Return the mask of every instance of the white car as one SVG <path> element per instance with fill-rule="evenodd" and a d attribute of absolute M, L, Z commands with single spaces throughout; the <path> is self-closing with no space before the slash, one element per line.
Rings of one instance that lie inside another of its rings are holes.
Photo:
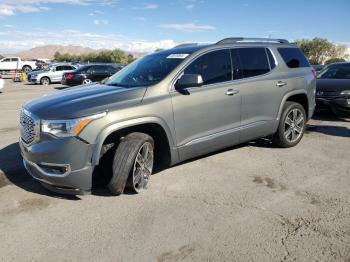
<path fill-rule="evenodd" d="M 36 68 L 36 62 L 34 61 L 25 61 L 20 59 L 22 58 L 18 57 L 7 57 L 0 60 L 0 71 L 4 72 L 9 71 L 18 70 L 22 70 L 27 73 L 31 71 Z"/>
<path fill-rule="evenodd" d="M 63 74 L 65 73 L 76 69 L 76 66 L 75 66 L 68 64 L 53 64 L 46 70 L 38 71 L 34 71 L 28 74 L 27 77 L 27 81 L 33 83 L 37 84 L 48 85 L 52 83 L 60 83 L 62 79 Z"/>
<path fill-rule="evenodd" d="M 5 83 L 3 82 L 5 82 L 4 79 L 3 80 L 0 74 L 0 90 L 3 88 Z M 0 92 L 1 94 L 1 90 Z"/>

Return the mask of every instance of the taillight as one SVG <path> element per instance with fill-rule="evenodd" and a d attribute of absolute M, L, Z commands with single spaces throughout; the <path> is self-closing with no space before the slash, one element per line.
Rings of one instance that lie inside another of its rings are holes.
<path fill-rule="evenodd" d="M 67 73 L 66 79 L 69 80 L 73 78 L 74 76 L 74 74 L 70 73 L 68 75 Z"/>
<path fill-rule="evenodd" d="M 317 74 L 316 70 L 312 69 L 313 76 L 316 81 L 317 75 Z"/>

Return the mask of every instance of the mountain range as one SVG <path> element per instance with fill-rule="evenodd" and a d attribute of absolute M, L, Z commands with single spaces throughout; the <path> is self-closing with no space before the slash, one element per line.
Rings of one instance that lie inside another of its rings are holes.
<path fill-rule="evenodd" d="M 77 55 L 81 55 L 86 54 L 99 52 L 104 50 L 106 49 L 94 49 L 86 47 L 70 45 L 66 46 L 62 45 L 43 45 L 45 46 L 40 46 L 24 51 L 19 52 L 14 54 L 1 54 L 6 57 L 13 56 L 17 56 L 22 58 L 23 59 L 35 59 L 40 58 L 53 59 L 56 52 L 60 52 L 61 54 L 65 54 L 67 53 L 73 55 L 73 54 Z M 134 52 L 127 52 L 127 53 L 132 55 L 137 58 L 145 55 L 148 53 Z"/>

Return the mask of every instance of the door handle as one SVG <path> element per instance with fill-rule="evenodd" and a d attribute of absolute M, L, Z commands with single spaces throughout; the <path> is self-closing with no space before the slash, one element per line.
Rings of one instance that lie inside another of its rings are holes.
<path fill-rule="evenodd" d="M 226 92 L 226 95 L 231 96 L 232 96 L 239 93 L 239 90 L 228 89 Z"/>
<path fill-rule="evenodd" d="M 276 85 L 278 87 L 282 87 L 286 85 L 287 85 L 287 83 L 282 81 L 278 81 Z"/>

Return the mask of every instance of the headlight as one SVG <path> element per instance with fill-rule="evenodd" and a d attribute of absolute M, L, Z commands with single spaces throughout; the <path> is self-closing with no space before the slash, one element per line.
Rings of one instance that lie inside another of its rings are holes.
<path fill-rule="evenodd" d="M 349 95 L 350 97 L 350 90 L 345 90 L 340 93 L 342 95 Z"/>
<path fill-rule="evenodd" d="M 41 123 L 41 132 L 50 134 L 59 137 L 67 137 L 78 136 L 81 132 L 88 124 L 97 119 L 104 117 L 104 116 L 108 113 L 105 112 L 101 113 L 85 117 L 75 119 L 65 120 L 42 120 Z"/>

